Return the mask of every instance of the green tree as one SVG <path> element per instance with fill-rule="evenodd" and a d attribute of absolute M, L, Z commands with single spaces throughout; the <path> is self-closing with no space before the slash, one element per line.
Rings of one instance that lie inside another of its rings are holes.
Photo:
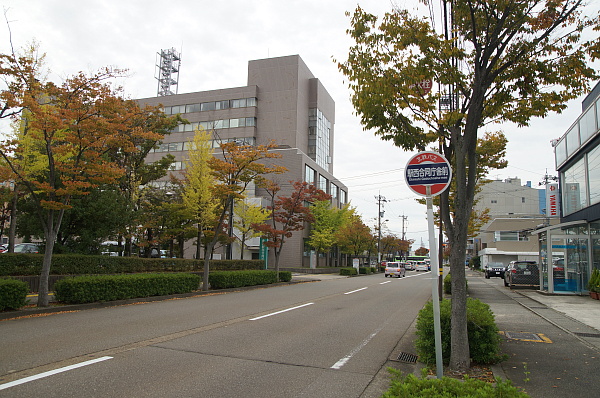
<path fill-rule="evenodd" d="M 336 235 L 337 241 L 341 248 L 342 252 L 349 254 L 356 257 L 362 255 L 366 252 L 375 249 L 374 243 L 375 243 L 371 229 L 364 223 L 359 215 L 358 215 L 353 211 L 349 218 L 348 222 L 341 226 Z"/>
<path fill-rule="evenodd" d="M 351 19 L 351 28 L 348 32 L 356 44 L 351 47 L 347 61 L 339 63 L 339 67 L 349 80 L 353 103 L 366 129 L 372 129 L 383 138 L 406 150 L 422 150 L 431 144 L 441 145 L 444 155 L 452 162 L 455 187 L 452 218 L 447 192 L 440 197 L 444 226 L 449 239 L 453 297 L 452 304 L 452 349 L 450 367 L 455 370 L 467 369 L 470 365 L 466 326 L 466 294 L 464 262 L 469 221 L 478 179 L 478 163 L 477 146 L 480 128 L 489 122 L 512 122 L 525 127 L 533 117 L 540 117 L 565 109 L 567 101 L 581 95 L 589 86 L 589 81 L 598 77 L 588 61 L 598 58 L 600 43 L 596 37 L 588 41 L 582 39 L 582 32 L 589 28 L 599 29 L 599 16 L 582 14 L 583 0 L 512 0 L 490 2 L 486 0 L 457 0 L 443 3 L 451 7 L 451 20 L 455 23 L 450 35 L 444 36 L 437 33 L 426 19 L 413 16 L 407 11 L 398 9 L 386 14 L 379 25 L 375 16 L 357 8 Z M 441 89 L 427 93 L 420 87 L 428 78 L 440 84 Z M 441 113 L 438 106 L 440 99 L 451 105 Z"/>
<path fill-rule="evenodd" d="M 264 145 L 240 145 L 236 142 L 220 143 L 220 152 L 218 156 L 214 156 L 208 160 L 215 182 L 213 188 L 214 196 L 217 200 L 216 211 L 216 221 L 211 231 L 204 255 L 204 270 L 202 291 L 208 291 L 208 284 L 211 254 L 218 241 L 223 238 L 223 230 L 227 223 L 226 218 L 232 210 L 235 201 L 243 198 L 249 184 L 254 183 L 260 186 L 264 181 L 265 175 L 270 174 L 284 173 L 288 169 L 275 165 L 263 163 L 280 156 L 277 152 L 270 152 L 277 147 L 274 142 Z"/>
<path fill-rule="evenodd" d="M 125 239 L 125 247 L 123 251 L 127 257 L 132 254 L 132 238 L 136 231 L 141 219 L 145 217 L 140 201 L 142 196 L 142 191 L 148 184 L 165 176 L 174 160 L 173 156 L 169 154 L 154 162 L 147 162 L 147 156 L 177 124 L 183 121 L 179 115 L 173 116 L 166 116 L 160 107 L 146 106 L 142 108 L 132 101 L 128 101 L 124 104 L 129 108 L 126 121 L 117 127 L 122 135 L 135 145 L 136 151 L 128 151 L 118 147 L 112 148 L 108 154 L 110 159 L 125 172 L 118 180 L 118 187 L 123 196 L 127 208 L 122 215 L 120 233 Z M 118 240 L 121 246 L 121 236 Z"/>
<path fill-rule="evenodd" d="M 311 224 L 311 228 L 309 237 L 307 244 L 312 247 L 317 251 L 317 258 L 319 253 L 324 253 L 328 254 L 332 248 L 337 242 L 337 232 L 344 223 L 348 221 L 350 210 L 349 203 L 345 207 L 341 209 L 332 206 L 330 201 L 318 201 L 311 207 L 311 211 L 314 216 L 315 221 Z M 330 260 L 330 256 L 326 257 Z"/>
<path fill-rule="evenodd" d="M 239 231 L 241 236 L 239 238 L 241 245 L 241 250 L 240 259 L 244 260 L 244 249 L 246 241 L 249 239 L 260 236 L 260 232 L 255 230 L 254 225 L 261 224 L 269 217 L 269 212 L 261 206 L 250 203 L 246 200 L 237 200 L 234 206 L 234 212 L 235 216 L 234 221 L 234 226 L 237 231 Z"/>
<path fill-rule="evenodd" d="M 215 195 L 214 188 L 216 182 L 209 162 L 212 157 L 211 134 L 203 129 L 196 132 L 196 133 L 188 151 L 188 159 L 186 162 L 185 177 L 185 182 L 183 190 L 183 205 L 188 210 L 190 218 L 196 226 L 196 253 L 195 258 L 201 258 L 202 237 L 205 231 L 213 229 L 216 221 L 217 223 L 217 213 L 218 199 Z"/>
<path fill-rule="evenodd" d="M 100 254 L 101 243 L 111 237 L 115 236 L 122 223 L 123 215 L 127 210 L 121 194 L 114 187 L 104 186 L 105 187 L 91 189 L 89 195 L 71 198 L 71 208 L 65 210 L 61 227 L 58 233 L 54 251 L 56 253 Z M 17 225 L 17 236 L 34 237 L 38 240 L 45 240 L 43 228 L 36 210 L 36 204 L 31 196 L 26 196 L 19 201 L 20 214 L 16 221 Z"/>

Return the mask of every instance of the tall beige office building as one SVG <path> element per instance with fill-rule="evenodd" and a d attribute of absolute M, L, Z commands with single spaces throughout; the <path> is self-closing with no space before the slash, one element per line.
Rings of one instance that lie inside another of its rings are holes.
<path fill-rule="evenodd" d="M 332 196 L 332 205 L 340 207 L 348 202 L 348 188 L 333 176 L 335 103 L 319 79 L 314 77 L 299 55 L 248 61 L 248 86 L 140 99 L 140 103 L 153 105 L 162 104 L 167 114 L 180 114 L 191 123 L 178 126 L 164 141 L 160 147 L 148 156 L 148 161 L 154 161 L 162 157 L 167 152 L 175 156 L 174 173 L 184 168 L 188 142 L 193 139 L 195 129 L 202 128 L 213 133 L 213 147 L 218 148 L 219 143 L 233 141 L 255 145 L 266 144 L 274 140 L 282 157 L 274 162 L 288 168 L 288 173 L 274 177 L 283 186 L 282 195 L 289 195 L 289 181 L 306 181 L 317 186 Z M 285 243 L 279 266 L 294 267 L 316 265 L 315 258 L 305 243 L 309 230 L 298 232 Z M 244 258 L 258 257 L 259 239 L 253 239 L 244 249 Z M 260 192 L 253 188 L 246 194 L 256 202 L 261 202 Z M 239 258 L 241 249 L 239 242 L 233 246 L 231 257 Z M 186 248 L 185 257 L 191 258 L 195 250 L 191 243 Z M 270 252 L 268 264 L 274 264 L 274 256 Z"/>

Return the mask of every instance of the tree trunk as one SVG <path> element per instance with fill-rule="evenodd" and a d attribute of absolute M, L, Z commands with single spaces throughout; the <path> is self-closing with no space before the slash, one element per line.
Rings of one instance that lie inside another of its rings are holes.
<path fill-rule="evenodd" d="M 14 190 L 14 195 L 12 199 L 12 203 L 10 213 L 9 237 L 9 241 L 8 250 L 9 254 L 14 252 L 15 239 L 16 233 L 17 211 L 18 193 L 18 189 L 16 184 Z"/>
<path fill-rule="evenodd" d="M 49 276 L 51 267 L 53 247 L 54 247 L 55 237 L 54 233 L 50 231 L 45 231 L 45 236 L 46 242 L 44 255 L 38 290 L 38 307 L 47 307 L 49 304 L 49 299 L 48 295 L 49 291 Z"/>
<path fill-rule="evenodd" d="M 196 252 L 195 257 L 196 259 L 200 259 L 201 257 L 201 246 L 202 230 L 200 225 L 198 225 L 197 237 L 196 246 Z"/>
<path fill-rule="evenodd" d="M 184 235 L 180 235 L 178 238 L 179 254 L 178 258 L 184 258 L 184 248 L 185 240 Z"/>
<path fill-rule="evenodd" d="M 215 242 L 210 242 L 207 246 L 204 255 L 203 273 L 202 284 L 202 291 L 208 291 L 209 289 L 209 280 L 210 260 L 211 254 L 214 247 Z"/>
<path fill-rule="evenodd" d="M 242 234 L 242 237 L 240 249 L 240 260 L 243 260 L 244 258 L 244 254 L 245 240 L 245 234 Z"/>

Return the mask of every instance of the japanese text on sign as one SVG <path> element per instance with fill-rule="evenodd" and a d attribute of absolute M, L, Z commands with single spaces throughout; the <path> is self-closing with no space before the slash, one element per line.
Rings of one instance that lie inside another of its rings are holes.
<path fill-rule="evenodd" d="M 432 184 L 441 182 L 445 183 L 448 179 L 449 173 L 450 173 L 448 165 L 437 165 L 433 164 L 429 167 L 421 165 L 417 167 L 407 166 L 406 177 L 409 183 Z"/>

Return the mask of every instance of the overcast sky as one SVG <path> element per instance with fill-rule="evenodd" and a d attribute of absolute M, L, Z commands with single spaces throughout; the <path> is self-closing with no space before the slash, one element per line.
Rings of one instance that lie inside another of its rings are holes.
<path fill-rule="evenodd" d="M 14 47 L 19 48 L 36 39 L 47 56 L 47 64 L 52 72 L 49 79 L 57 82 L 79 71 L 93 72 L 106 65 L 129 69 L 129 77 L 122 82 L 127 96 L 134 98 L 153 97 L 158 92 L 155 71 L 156 53 L 162 49 L 174 48 L 182 53 L 178 92 L 182 93 L 243 86 L 247 85 L 247 64 L 249 60 L 298 54 L 330 93 L 336 104 L 334 175 L 349 187 L 349 198 L 367 224 L 374 225 L 377 215 L 377 195 L 386 197 L 384 220 L 389 230 L 399 236 L 402 232 L 402 215 L 407 217 L 404 226 L 407 238 L 415 240 L 414 249 L 422 245 L 429 247 L 425 207 L 416 203 L 417 196 L 410 191 L 404 180 L 404 167 L 413 153 L 408 153 L 376 138 L 372 132 L 364 131 L 353 111 L 347 86 L 332 59 L 344 60 L 352 43 L 345 31 L 351 26 L 345 12 L 356 9 L 357 1 L 333 0 L 228 0 L 219 2 L 212 0 L 84 0 L 0 0 L 10 25 Z M 532 122 L 531 127 L 519 129 L 511 125 L 494 126 L 504 131 L 508 138 L 508 168 L 492 172 L 490 178 L 501 179 L 519 177 L 524 185 L 529 180 L 535 188 L 546 173 L 555 174 L 551 140 L 561 137 L 581 112 L 581 99 L 571 102 L 568 112 Z M 365 0 L 358 2 L 364 10 L 381 16 L 392 8 L 390 0 Z M 395 5 L 422 13 L 429 12 L 416 0 L 394 0 Z M 5 22 L 0 27 L 0 52 L 9 52 L 9 33 Z"/>

